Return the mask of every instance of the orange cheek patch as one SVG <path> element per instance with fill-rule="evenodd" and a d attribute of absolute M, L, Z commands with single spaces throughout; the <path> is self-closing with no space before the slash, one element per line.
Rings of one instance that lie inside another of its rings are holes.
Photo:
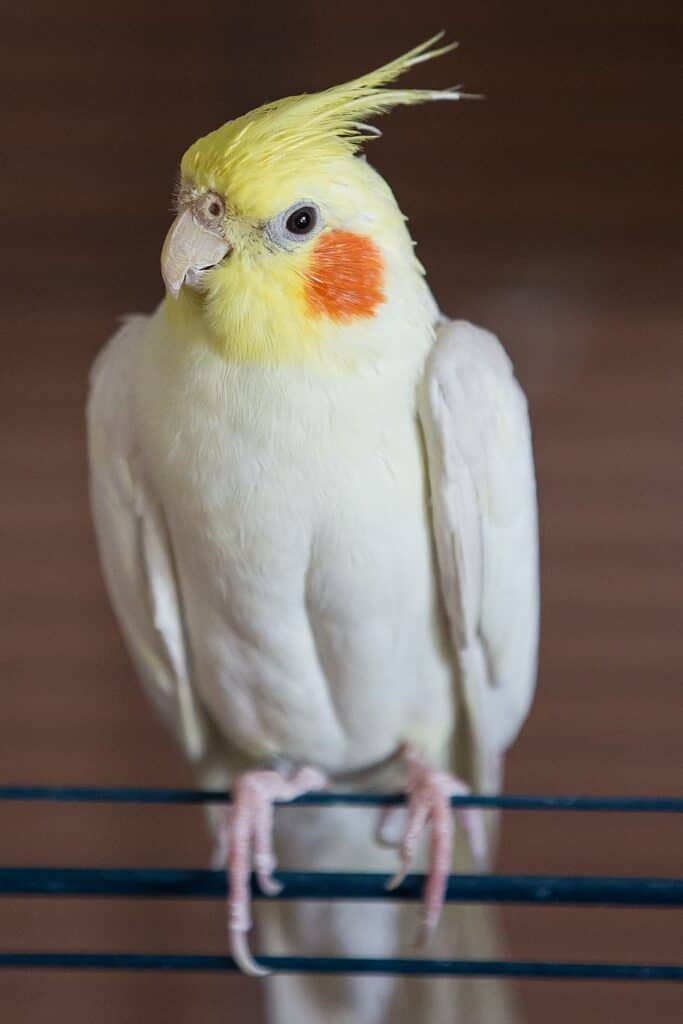
<path fill-rule="evenodd" d="M 315 246 L 306 272 L 305 299 L 311 313 L 318 316 L 325 315 L 336 321 L 342 322 L 361 317 L 371 317 L 385 298 L 383 289 L 384 265 L 380 250 L 367 236 L 337 229 L 323 234 Z"/>

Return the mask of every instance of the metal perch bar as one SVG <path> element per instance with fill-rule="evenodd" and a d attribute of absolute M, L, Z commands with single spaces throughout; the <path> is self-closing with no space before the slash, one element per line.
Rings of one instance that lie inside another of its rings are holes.
<path fill-rule="evenodd" d="M 498 977 L 540 979 L 643 981 L 683 981 L 683 966 L 667 964 L 531 961 L 392 959 L 263 956 L 258 961 L 275 972 L 304 973 Z M 450 875 L 446 897 L 447 901 L 575 905 L 676 907 L 683 905 L 683 879 L 504 875 Z M 11 867 L 0 868 L 0 896 L 36 895 L 153 898 L 224 898 L 228 887 L 224 871 L 166 869 Z M 0 952 L 0 969 L 52 969 L 190 972 L 236 971 L 233 959 L 222 955 L 108 952 L 33 952 Z M 186 805 L 230 802 L 229 792 L 137 787 L 0 786 L 0 801 L 40 801 L 80 803 Z M 277 873 L 284 886 L 280 900 L 419 900 L 425 876 L 411 873 L 394 893 L 385 891 L 388 874 L 288 872 Z M 683 798 L 540 796 L 454 796 L 451 806 L 476 806 L 500 810 L 683 813 Z M 314 793 L 293 802 L 301 805 L 322 806 L 338 804 L 381 807 L 404 803 L 404 798 L 394 794 Z M 255 882 L 251 884 L 255 899 L 262 896 Z"/>
<path fill-rule="evenodd" d="M 135 787 L 35 786 L 1 786 L 0 801 L 30 801 L 135 804 L 175 804 L 186 805 L 230 802 L 230 792 L 222 791 Z M 512 795 L 497 795 L 493 796 L 472 795 L 451 797 L 451 807 L 471 806 L 504 810 L 661 813 L 683 813 L 683 797 L 647 797 Z M 405 796 L 397 794 L 351 793 L 308 793 L 287 805 L 323 806 L 336 805 L 377 806 L 383 807 L 405 803 Z"/>
<path fill-rule="evenodd" d="M 663 981 L 683 981 L 683 967 L 674 965 L 476 960 L 384 959 L 262 956 L 257 959 L 260 964 L 278 973 L 355 974 L 503 977 L 545 979 Z M 237 971 L 236 963 L 230 957 L 213 955 L 104 953 L 0 953 L 0 969 L 92 969 L 99 970 L 204 972 Z"/>
<path fill-rule="evenodd" d="M 683 906 L 683 879 L 498 875 L 456 875 L 449 877 L 446 899 L 450 902 L 479 902 L 621 906 Z M 194 869 L 58 868 L 14 868 L 0 868 L 0 895 L 107 896 L 146 898 L 223 898 L 227 892 L 225 872 Z M 425 876 L 411 873 L 394 892 L 387 892 L 385 886 L 390 876 L 376 873 L 338 873 L 281 871 L 276 876 L 285 886 L 280 894 L 268 899 L 293 900 L 420 900 Z M 258 899 L 262 894 L 253 881 L 253 896 Z"/>

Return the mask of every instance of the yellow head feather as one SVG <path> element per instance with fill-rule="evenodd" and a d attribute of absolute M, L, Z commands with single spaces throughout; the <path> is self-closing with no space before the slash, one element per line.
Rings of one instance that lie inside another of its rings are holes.
<path fill-rule="evenodd" d="M 278 194 L 280 185 L 309 175 L 312 169 L 353 153 L 369 138 L 379 133 L 365 123 L 367 119 L 401 105 L 411 105 L 434 100 L 457 100 L 463 96 L 458 87 L 442 90 L 410 89 L 392 89 L 385 87 L 416 64 L 435 58 L 455 48 L 456 44 L 434 47 L 444 33 L 440 33 L 389 63 L 361 77 L 318 93 L 297 95 L 266 104 L 226 124 L 195 142 L 184 155 L 181 166 L 182 179 L 202 188 L 220 191 L 243 215 L 259 217 L 267 216 L 280 202 Z"/>

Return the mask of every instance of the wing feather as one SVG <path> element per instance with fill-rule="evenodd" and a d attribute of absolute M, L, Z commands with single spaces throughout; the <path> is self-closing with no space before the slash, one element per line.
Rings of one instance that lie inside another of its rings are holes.
<path fill-rule="evenodd" d="M 537 510 L 530 426 L 526 401 L 503 347 L 492 334 L 463 321 L 442 321 L 437 327 L 436 342 L 428 360 L 419 395 L 419 413 L 426 445 L 434 536 L 442 594 L 450 627 L 452 644 L 460 665 L 464 700 L 470 722 L 477 784 L 489 788 L 496 785 L 501 753 L 513 742 L 527 714 L 535 687 L 539 610 Z"/>
<path fill-rule="evenodd" d="M 146 317 L 130 317 L 99 355 L 92 369 L 87 415 L 91 499 L 97 542 L 106 585 L 125 641 L 145 689 L 193 762 L 206 752 L 206 721 L 191 684 L 181 602 L 171 549 L 161 510 L 145 480 L 132 407 L 132 378 L 135 348 L 146 330 Z"/>

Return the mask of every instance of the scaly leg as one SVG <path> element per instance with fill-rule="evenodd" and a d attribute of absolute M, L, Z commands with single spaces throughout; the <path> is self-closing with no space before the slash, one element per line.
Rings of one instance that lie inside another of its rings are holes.
<path fill-rule="evenodd" d="M 275 865 L 272 836 L 273 826 L 273 807 L 275 802 L 292 800 L 304 793 L 325 788 L 327 780 L 323 773 L 311 767 L 300 767 L 288 779 L 275 770 L 257 770 L 244 773 L 235 780 L 231 804 L 227 810 L 226 822 L 219 835 L 218 855 L 222 857 L 222 865 L 214 862 L 216 867 L 227 866 L 228 882 L 228 922 L 231 950 L 234 959 L 243 972 L 250 975 L 261 976 L 269 973 L 254 961 L 248 946 L 247 933 L 251 927 L 250 874 L 253 867 L 260 889 L 267 895 L 275 895 L 281 891 L 281 886 L 273 876 Z"/>
<path fill-rule="evenodd" d="M 426 946 L 441 916 L 452 859 L 454 821 L 450 806 L 450 796 L 469 795 L 469 789 L 464 782 L 450 773 L 433 768 L 412 748 L 406 747 L 404 757 L 408 773 L 407 785 L 408 803 L 407 821 L 399 847 L 401 860 L 400 868 L 386 886 L 390 890 L 397 888 L 405 877 L 412 863 L 418 841 L 426 826 L 430 827 L 428 870 L 423 899 L 423 916 L 416 943 L 420 947 Z M 455 818 L 464 826 L 475 861 L 481 863 L 485 859 L 486 839 L 482 813 L 476 808 L 464 807 L 455 811 Z"/>

